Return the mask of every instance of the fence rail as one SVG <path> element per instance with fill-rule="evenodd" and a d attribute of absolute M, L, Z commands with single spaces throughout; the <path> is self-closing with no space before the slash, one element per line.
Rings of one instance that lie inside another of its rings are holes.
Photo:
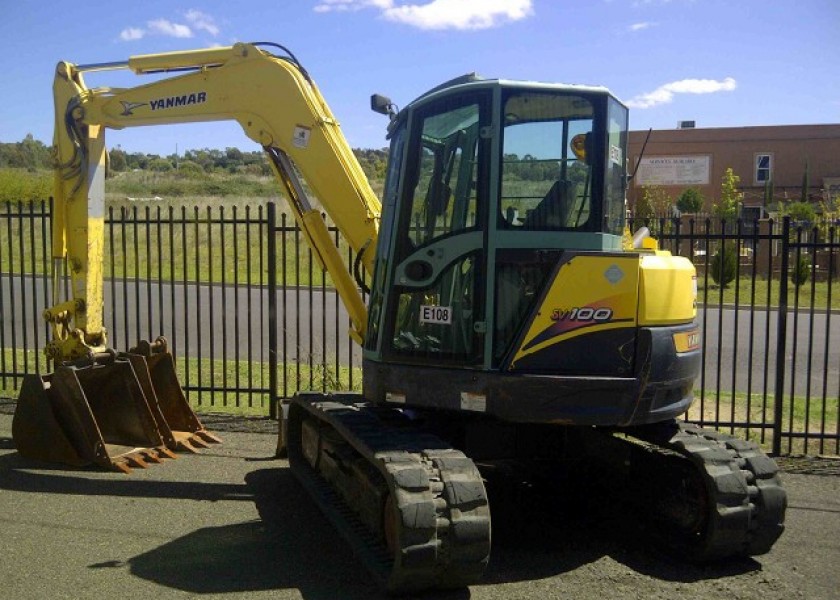
<path fill-rule="evenodd" d="M 318 267 L 293 220 L 270 204 L 254 207 L 124 207 L 110 209 L 106 217 L 105 320 L 111 346 L 121 348 L 166 332 L 189 401 L 204 409 L 274 414 L 277 398 L 289 397 L 301 389 L 358 389 L 361 384 L 361 355 L 347 334 L 349 319 L 326 274 Z M 714 218 L 631 220 L 632 229 L 645 224 L 662 247 L 692 260 L 698 271 L 698 321 L 704 341 L 701 371 L 688 419 L 755 438 L 778 454 L 840 454 L 840 296 L 837 289 L 840 243 L 834 225 L 796 226 L 788 220 L 722 222 Z M 52 302 L 55 265 L 50 258 L 50 204 L 40 202 L 0 205 L 0 394 L 15 396 L 24 373 L 47 373 L 52 369 L 41 351 L 49 334 L 39 315 Z M 352 257 L 333 227 L 336 243 L 351 263 Z M 66 295 L 66 279 L 58 277 L 59 286 Z"/>

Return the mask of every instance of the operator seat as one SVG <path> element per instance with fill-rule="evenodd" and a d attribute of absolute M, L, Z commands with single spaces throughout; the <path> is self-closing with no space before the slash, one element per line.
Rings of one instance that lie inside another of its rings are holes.
<path fill-rule="evenodd" d="M 568 221 L 572 207 L 572 182 L 564 180 L 556 180 L 536 208 L 529 212 L 523 223 L 524 229 L 556 229 L 568 226 Z"/>

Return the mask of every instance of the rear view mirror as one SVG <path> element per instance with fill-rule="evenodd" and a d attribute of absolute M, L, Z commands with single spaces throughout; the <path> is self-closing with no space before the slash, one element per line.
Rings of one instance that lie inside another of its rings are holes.
<path fill-rule="evenodd" d="M 379 94 L 373 94 L 370 101 L 372 110 L 380 114 L 387 115 L 392 119 L 396 114 L 395 108 L 390 98 Z"/>

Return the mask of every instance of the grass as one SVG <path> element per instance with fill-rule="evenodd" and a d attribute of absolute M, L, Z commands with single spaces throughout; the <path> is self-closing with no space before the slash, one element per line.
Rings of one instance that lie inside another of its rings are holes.
<path fill-rule="evenodd" d="M 151 202 L 137 203 L 119 202 L 109 206 L 106 222 L 103 274 L 106 278 L 130 278 L 211 283 L 266 284 L 268 280 L 267 231 L 267 206 L 248 199 L 225 202 L 213 198 L 189 202 L 170 203 L 165 206 Z M 20 217 L 17 208 L 9 208 L 13 218 L 0 220 L 0 272 L 46 275 L 51 269 L 49 223 L 37 214 L 30 216 L 28 203 Z M 321 269 L 288 211 L 278 210 L 276 240 L 277 246 L 276 277 L 280 285 L 311 285 L 332 287 L 331 280 Z M 334 238 L 341 255 L 350 261 L 348 245 L 336 234 Z M 48 212 L 47 204 L 34 204 L 35 213 Z"/>
<path fill-rule="evenodd" d="M 780 281 L 776 279 L 769 279 L 758 277 L 740 277 L 722 289 L 709 276 L 708 281 L 701 273 L 698 277 L 698 301 L 707 306 L 732 305 L 761 308 L 778 307 L 780 295 Z M 799 288 L 788 281 L 787 306 L 803 309 L 809 309 L 813 305 L 815 310 L 840 310 L 840 287 L 836 283 L 839 277 L 830 282 L 809 280 Z"/>
<path fill-rule="evenodd" d="M 219 413 L 237 416 L 264 417 L 269 415 L 269 369 L 266 363 L 258 362 L 187 359 L 181 358 L 176 361 L 176 372 L 190 404 L 198 413 Z M 743 439 L 756 440 L 767 452 L 772 449 L 773 433 L 774 397 L 736 392 L 707 393 L 701 400 L 699 390 L 695 390 L 695 403 L 684 417 L 688 420 L 708 424 Z M 782 429 L 786 432 L 794 432 L 794 436 L 783 434 L 781 449 L 785 455 L 840 453 L 840 442 L 835 439 L 820 440 L 820 436 L 837 437 L 840 420 L 840 398 L 805 397 L 785 395 L 782 408 Z M 278 394 L 280 398 L 292 396 L 297 390 L 328 391 L 361 391 L 362 371 L 360 367 L 309 364 L 302 362 L 280 365 L 278 369 Z M 35 372 L 37 362 L 41 373 L 47 373 L 46 360 L 40 352 L 5 349 L 0 355 L 3 371 Z M 11 377 L 0 378 L 0 395 L 17 398 L 19 380 Z"/>
<path fill-rule="evenodd" d="M 244 174 L 209 173 L 196 178 L 176 174 L 140 171 L 119 173 L 106 181 L 106 234 L 103 270 L 104 277 L 153 279 L 214 283 L 265 284 L 268 279 L 266 227 L 269 201 L 277 206 L 277 281 L 289 285 L 332 285 L 330 278 L 323 274 L 296 225 L 281 188 L 273 177 Z M 11 218 L 0 219 L 0 272 L 48 274 L 51 270 L 49 221 L 40 215 L 49 213 L 49 204 L 43 201 L 7 202 L 5 211 Z M 336 233 L 335 240 L 341 255 L 349 261 L 349 249 Z M 39 197 L 21 193 L 18 197 L 28 201 L 33 197 L 47 198 L 50 188 L 41 186 Z M 32 175 L 39 181 L 51 181 L 51 174 L 46 171 Z M 382 194 L 383 181 L 373 181 L 374 193 Z M 21 169 L 11 171 L 15 182 L 21 178 Z M 10 193 L 19 188 L 8 185 Z M 0 172 L 0 190 L 4 183 Z"/>
<path fill-rule="evenodd" d="M 686 415 L 686 419 L 697 422 L 716 423 L 719 430 L 760 443 L 766 451 L 772 448 L 774 409 L 775 399 L 773 395 L 754 394 L 750 395 L 740 392 L 708 393 L 701 399 L 699 390 L 695 390 L 695 402 Z M 819 435 L 837 436 L 840 413 L 840 398 L 834 397 L 824 399 L 815 395 L 811 397 L 785 395 L 782 402 L 782 430 L 802 435 L 795 437 L 782 435 L 782 451 L 786 454 L 808 454 L 816 451 L 822 454 L 837 454 L 840 449 L 840 442 L 832 440 L 820 443 Z M 744 427 L 743 423 L 750 423 L 751 427 Z"/>
<path fill-rule="evenodd" d="M 216 412 L 252 416 L 265 416 L 269 414 L 269 370 L 267 362 L 228 361 L 190 358 L 177 358 L 176 371 L 180 383 L 185 389 L 189 402 L 196 410 L 204 412 Z M 278 365 L 277 384 L 279 397 L 290 396 L 299 390 L 324 391 L 361 391 L 362 372 L 360 367 L 353 367 L 317 364 L 310 364 L 302 362 Z M 2 372 L 49 373 L 46 358 L 40 352 L 4 349 L 0 356 Z M 13 377 L 0 377 L 0 396 L 17 398 L 20 379 Z M 236 387 L 238 392 L 226 388 Z"/>
<path fill-rule="evenodd" d="M 256 200 L 247 198 L 225 200 L 202 198 L 188 202 L 175 202 L 167 204 L 118 202 L 108 208 L 113 219 L 106 224 L 106 240 L 103 275 L 107 278 L 133 278 L 172 281 L 227 283 L 262 285 L 268 282 L 268 266 L 266 230 L 267 207 Z M 29 217 L 25 211 L 22 217 L 0 221 L 0 270 L 5 273 L 28 273 L 45 274 L 50 267 L 47 223 L 37 216 Z M 309 285 L 333 287 L 329 276 L 322 272 L 288 211 L 279 210 L 278 218 L 276 277 L 280 285 Z M 699 266 L 698 287 L 699 301 L 707 306 L 732 305 L 763 307 L 778 306 L 780 281 L 752 275 L 744 266 L 743 276 L 722 289 Z M 807 308 L 840 310 L 840 289 L 826 281 L 809 281 L 799 288 L 788 282 L 788 306 Z M 334 238 L 341 254 L 349 262 L 349 249 L 337 233 Z"/>

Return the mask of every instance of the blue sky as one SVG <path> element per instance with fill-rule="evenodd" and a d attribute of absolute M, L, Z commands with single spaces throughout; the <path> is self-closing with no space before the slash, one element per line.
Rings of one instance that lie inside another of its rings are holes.
<path fill-rule="evenodd" d="M 126 60 L 131 55 L 228 45 L 241 41 L 274 41 L 292 50 L 317 82 L 353 147 L 384 148 L 386 118 L 368 110 L 371 92 L 388 94 L 400 107 L 446 79 L 474 71 L 486 77 L 604 85 L 631 106 L 631 129 L 674 128 L 679 120 L 695 120 L 700 127 L 840 122 L 840 0 L 459 0 L 256 0 L 246 3 L 212 0 L 122 2 L 91 0 L 78 4 L 48 0 L 0 0 L 0 69 L 5 83 L 0 112 L 0 142 L 17 142 L 29 133 L 51 144 L 53 116 L 51 89 L 54 68 L 59 59 L 81 64 Z M 107 133 L 108 146 L 164 155 L 196 147 L 258 149 L 233 122 L 204 124 L 138 128 Z M 148 82 L 148 78 L 115 72 L 85 75 L 88 86 L 130 86 Z"/>

